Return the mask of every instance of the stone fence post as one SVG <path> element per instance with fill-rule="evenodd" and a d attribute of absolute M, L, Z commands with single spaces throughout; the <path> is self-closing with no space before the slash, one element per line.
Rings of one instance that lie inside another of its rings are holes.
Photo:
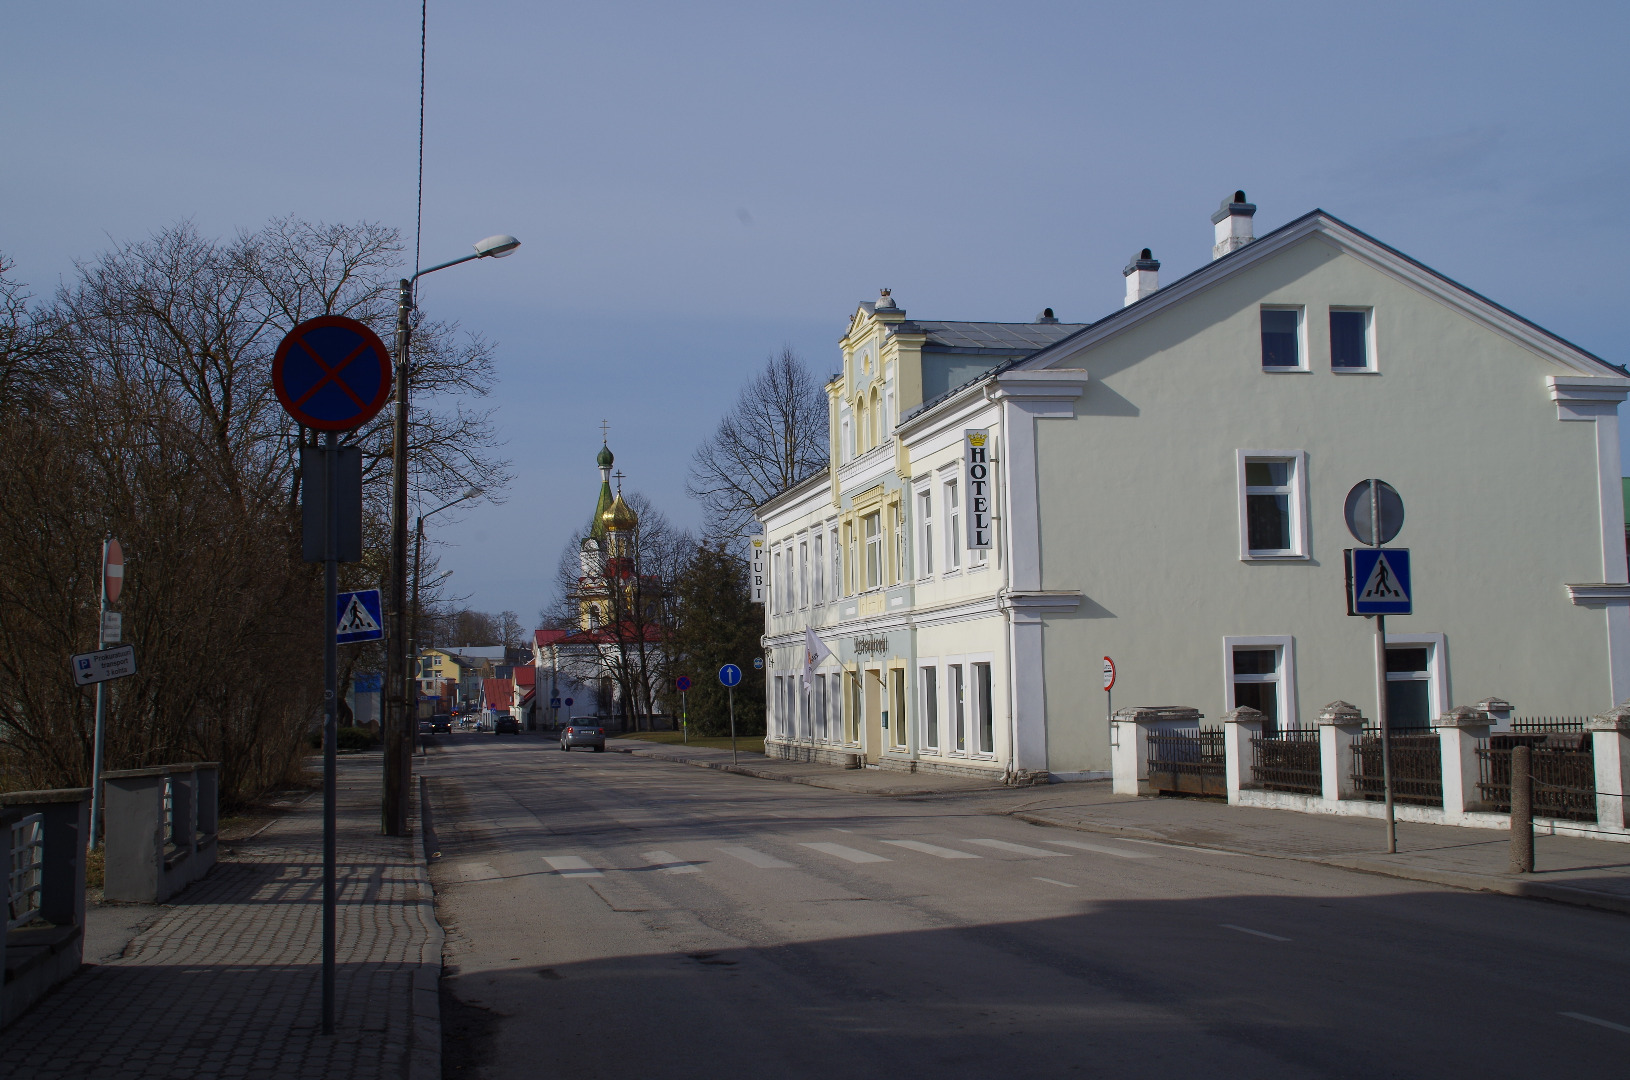
<path fill-rule="evenodd" d="M 1251 740 L 1262 736 L 1265 718 L 1260 711 L 1246 705 L 1223 714 L 1225 752 L 1227 801 L 1231 804 L 1239 804 L 1241 788 L 1255 785 Z"/>
<path fill-rule="evenodd" d="M 1130 707 L 1115 711 L 1111 721 L 1113 778 L 1112 793 L 1133 795 L 1150 793 L 1148 787 L 1149 736 L 1151 732 L 1183 730 L 1197 728 L 1202 717 L 1198 710 L 1187 707 Z"/>
<path fill-rule="evenodd" d="M 1361 736 L 1366 721 L 1358 708 L 1347 702 L 1339 700 L 1326 705 L 1320 712 L 1317 719 L 1322 780 L 1322 799 L 1331 802 L 1361 798 L 1354 779 L 1355 767 L 1354 741 Z"/>
<path fill-rule="evenodd" d="M 1489 697 L 1478 702 L 1472 707 L 1487 718 L 1492 730 L 1506 732 L 1511 731 L 1513 706 L 1510 702 L 1498 697 Z"/>
<path fill-rule="evenodd" d="M 1440 738 L 1440 758 L 1443 810 L 1447 817 L 1462 816 L 1480 802 L 1478 789 L 1479 765 L 1476 751 L 1479 739 L 1488 739 L 1490 721 L 1486 713 L 1461 705 L 1443 714 L 1434 724 Z"/>
<path fill-rule="evenodd" d="M 1626 797 L 1630 776 L 1630 700 L 1601 715 L 1589 718 L 1584 727 L 1591 737 L 1594 763 L 1598 826 L 1605 828 L 1620 830 L 1630 827 L 1630 819 L 1627 814 L 1630 804 Z"/>

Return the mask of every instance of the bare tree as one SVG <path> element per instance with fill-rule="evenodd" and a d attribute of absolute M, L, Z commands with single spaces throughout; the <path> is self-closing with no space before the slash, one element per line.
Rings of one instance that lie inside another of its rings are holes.
<path fill-rule="evenodd" d="M 712 539 L 737 539 L 754 530 L 752 513 L 755 507 L 828 467 L 828 401 L 820 383 L 791 348 L 786 348 L 766 361 L 764 369 L 743 387 L 734 409 L 721 420 L 717 429 L 695 450 L 686 483 L 687 494 L 701 501 L 709 520 Z"/>

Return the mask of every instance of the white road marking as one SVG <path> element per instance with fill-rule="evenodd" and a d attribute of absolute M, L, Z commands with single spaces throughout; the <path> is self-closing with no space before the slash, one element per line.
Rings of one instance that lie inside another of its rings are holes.
<path fill-rule="evenodd" d="M 945 859 L 976 859 L 982 857 L 977 855 L 913 840 L 885 840 L 884 843 L 936 856 Z"/>
<path fill-rule="evenodd" d="M 1574 1012 L 1561 1012 L 1560 1015 L 1624 1033 L 1630 1035 L 1630 1026 L 1623 1025 L 1583 1014 Z"/>
<path fill-rule="evenodd" d="M 1279 942 L 1289 942 L 1293 939 L 1233 924 L 1218 924 L 1223 928 Z"/>
<path fill-rule="evenodd" d="M 477 862 L 460 863 L 455 867 L 462 882 L 474 882 L 497 879 L 502 875 L 489 863 Z"/>
<path fill-rule="evenodd" d="M 1116 837 L 1117 841 L 1163 847 L 1229 857 L 1252 857 L 1244 853 L 1234 852 L 1168 842 L 1163 842 L 1127 837 Z"/>
<path fill-rule="evenodd" d="M 1071 857 L 1066 853 L 1045 850 L 995 839 L 972 839 L 965 842 L 994 848 L 1032 857 Z"/>
<path fill-rule="evenodd" d="M 791 868 L 792 864 L 751 848 L 743 846 L 722 846 L 717 849 L 726 854 L 759 868 Z"/>
<path fill-rule="evenodd" d="M 844 833 L 852 833 L 853 830 L 837 827 L 832 827 L 834 831 L 838 831 Z"/>
<path fill-rule="evenodd" d="M 1076 888 L 1079 886 L 1054 879 L 1038 876 L 1033 879 L 1058 886 L 1069 888 Z"/>
<path fill-rule="evenodd" d="M 892 861 L 888 858 L 834 843 L 803 843 L 802 846 L 850 861 L 854 863 L 870 863 Z"/>
<path fill-rule="evenodd" d="M 1160 856 L 1138 852 L 1130 852 L 1088 842 L 1075 840 L 1045 840 L 1046 843 L 1130 859 L 1146 859 L 1157 858 Z"/>
<path fill-rule="evenodd" d="M 700 869 L 696 866 L 667 851 L 657 850 L 642 853 L 642 858 L 669 874 L 678 874 L 699 873 Z"/>
<path fill-rule="evenodd" d="M 600 870 L 594 867 L 583 858 L 573 855 L 563 855 L 561 856 L 544 856 L 544 860 L 561 876 L 603 876 Z"/>

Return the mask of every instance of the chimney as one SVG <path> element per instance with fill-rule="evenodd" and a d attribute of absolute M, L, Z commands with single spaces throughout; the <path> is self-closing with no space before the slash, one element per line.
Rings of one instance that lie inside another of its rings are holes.
<path fill-rule="evenodd" d="M 1128 263 L 1123 272 L 1126 278 L 1126 293 L 1123 306 L 1128 306 L 1158 290 L 1158 272 L 1160 265 L 1159 261 L 1154 259 L 1150 249 L 1145 248 Z"/>
<path fill-rule="evenodd" d="M 1246 201 L 1244 190 L 1234 192 L 1232 199 L 1224 199 L 1211 218 L 1215 228 L 1215 240 L 1212 259 L 1218 259 L 1254 241 L 1253 220 L 1256 206 Z"/>

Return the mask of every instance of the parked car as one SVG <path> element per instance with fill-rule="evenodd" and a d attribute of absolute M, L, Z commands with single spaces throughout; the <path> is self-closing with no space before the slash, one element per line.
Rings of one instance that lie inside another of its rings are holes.
<path fill-rule="evenodd" d="M 422 734 L 430 733 L 432 729 L 431 721 L 427 719 L 423 719 L 419 721 L 418 731 Z"/>
<path fill-rule="evenodd" d="M 562 730 L 560 744 L 562 751 L 568 751 L 574 746 L 590 746 L 597 752 L 603 752 L 605 748 L 604 728 L 597 725 L 589 725 L 574 721 Z"/>
<path fill-rule="evenodd" d="M 451 733 L 452 727 L 452 718 L 450 714 L 446 713 L 437 713 L 432 716 L 430 730 L 433 732 Z"/>
<path fill-rule="evenodd" d="M 505 714 L 498 717 L 494 725 L 494 734 L 501 734 L 508 733 L 517 735 L 521 732 L 519 723 L 513 716 Z"/>

